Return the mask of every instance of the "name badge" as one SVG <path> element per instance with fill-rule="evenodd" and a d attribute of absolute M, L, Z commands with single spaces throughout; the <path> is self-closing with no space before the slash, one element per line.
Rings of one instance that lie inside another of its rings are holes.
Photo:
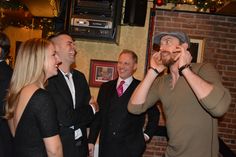
<path fill-rule="evenodd" d="M 75 139 L 76 140 L 80 138 L 81 136 L 82 138 L 82 133 L 80 128 L 74 131 Z"/>

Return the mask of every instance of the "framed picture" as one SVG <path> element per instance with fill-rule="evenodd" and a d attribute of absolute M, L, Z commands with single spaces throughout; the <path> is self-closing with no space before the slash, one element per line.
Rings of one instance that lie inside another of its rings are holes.
<path fill-rule="evenodd" d="M 100 87 L 100 85 L 104 82 L 106 82 L 114 79 L 118 77 L 117 70 L 117 62 L 115 61 L 111 61 L 97 60 L 93 60 L 93 58 L 90 62 L 90 70 L 89 85 L 93 87 Z"/>
<path fill-rule="evenodd" d="M 191 38 L 190 36 L 190 50 L 192 57 L 193 57 L 192 62 L 199 63 L 203 61 L 204 47 L 204 39 L 196 38 Z"/>

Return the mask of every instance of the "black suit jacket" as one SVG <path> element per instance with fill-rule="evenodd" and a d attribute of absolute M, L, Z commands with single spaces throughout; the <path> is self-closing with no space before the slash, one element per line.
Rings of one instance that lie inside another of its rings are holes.
<path fill-rule="evenodd" d="M 87 134 L 86 129 L 93 119 L 94 115 L 92 108 L 89 104 L 89 101 L 91 97 L 90 91 L 84 74 L 74 69 L 70 72 L 72 72 L 73 80 L 75 88 L 75 100 L 76 98 L 75 110 L 73 107 L 73 102 L 71 93 L 64 77 L 62 73 L 58 69 L 58 75 L 49 79 L 48 82 L 47 89 L 51 94 L 56 105 L 57 111 L 57 117 L 59 122 L 60 130 L 60 134 L 63 146 L 64 157 L 68 157 L 77 156 L 78 150 L 78 146 L 74 138 L 74 130 L 69 127 L 73 126 L 77 129 L 80 128 L 82 132 L 83 136 L 79 139 L 81 144 L 78 144 L 83 146 L 82 150 L 80 148 L 79 153 L 81 154 L 81 150 L 83 153 L 85 155 L 79 155 L 79 157 L 87 155 L 88 151 L 87 138 Z"/>
<path fill-rule="evenodd" d="M 116 89 L 117 79 L 102 84 L 100 88 L 97 101 L 99 105 L 99 111 L 96 115 L 95 121 L 92 124 L 90 129 L 89 140 L 90 143 L 95 143 L 100 131 L 99 148 L 99 157 L 141 157 L 145 149 L 145 142 L 144 138 L 143 129 L 145 121 L 145 113 L 140 115 L 134 115 L 128 112 L 127 108 L 128 102 L 134 90 L 141 81 L 134 79 L 130 85 L 121 97 L 117 97 Z M 155 105 L 147 111 L 148 117 L 148 121 L 147 126 L 145 132 L 151 138 L 156 131 L 158 125 L 159 119 L 160 114 L 158 109 Z"/>
<path fill-rule="evenodd" d="M 9 127 L 8 126 L 7 121 L 1 118 L 4 114 L 4 107 L 6 100 L 5 98 L 7 93 L 7 89 L 8 89 L 12 74 L 12 70 L 10 66 L 4 61 L 0 62 L 0 156 L 3 157 L 11 157 L 12 155 L 12 138 Z"/>

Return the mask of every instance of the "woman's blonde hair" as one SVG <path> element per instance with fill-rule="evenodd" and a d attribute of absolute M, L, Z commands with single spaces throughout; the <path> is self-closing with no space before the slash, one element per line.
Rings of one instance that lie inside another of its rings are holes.
<path fill-rule="evenodd" d="M 10 119 L 14 116 L 14 112 L 16 105 L 18 102 L 19 96 L 22 89 L 26 86 L 33 83 L 37 83 L 42 89 L 43 87 L 45 78 L 44 65 L 46 53 L 47 49 L 51 43 L 51 42 L 45 39 L 38 38 L 34 38 L 28 40 L 21 44 L 16 58 L 15 65 L 13 73 L 11 80 L 9 89 L 7 97 L 7 102 L 5 110 L 6 112 L 5 117 L 6 119 Z"/>

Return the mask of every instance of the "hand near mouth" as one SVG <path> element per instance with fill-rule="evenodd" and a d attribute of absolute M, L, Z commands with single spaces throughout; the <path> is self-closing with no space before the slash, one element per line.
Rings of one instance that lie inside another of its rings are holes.
<path fill-rule="evenodd" d="M 176 47 L 176 51 L 175 49 L 172 53 L 174 57 L 173 58 L 173 59 L 175 62 L 180 58 L 182 50 L 180 47 Z"/>
<path fill-rule="evenodd" d="M 184 66 L 182 65 L 190 64 L 192 59 L 192 57 L 189 51 L 188 50 L 183 48 L 184 47 L 178 46 L 177 48 L 176 46 L 176 53 L 173 54 L 177 54 L 174 58 L 175 61 L 179 60 L 179 67 Z M 178 54 L 177 52 L 178 50 L 179 52 Z"/>
<path fill-rule="evenodd" d="M 158 70 L 158 72 L 162 73 L 161 72 L 165 69 L 166 69 L 166 66 L 164 66 L 161 59 L 160 52 L 157 52 L 153 54 L 150 61 L 150 66 Z"/>

